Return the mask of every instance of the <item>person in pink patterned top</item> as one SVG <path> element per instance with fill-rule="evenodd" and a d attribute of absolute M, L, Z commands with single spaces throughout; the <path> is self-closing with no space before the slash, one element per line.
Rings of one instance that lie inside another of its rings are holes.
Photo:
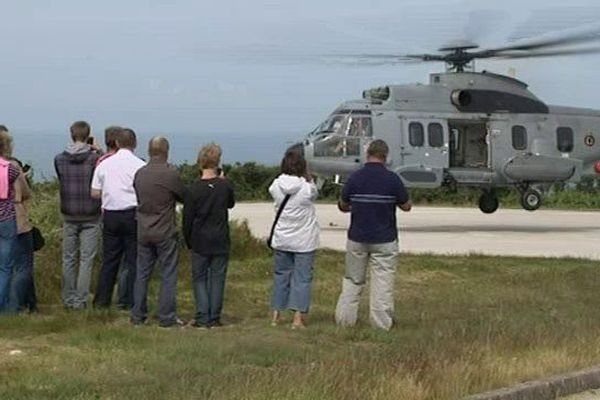
<path fill-rule="evenodd" d="M 14 201 L 14 184 L 21 175 L 20 170 L 10 162 L 10 156 L 12 148 L 12 139 L 8 132 L 0 131 L 0 187 L 4 186 L 7 189 L 5 193 L 0 194 L 0 314 L 8 311 L 10 288 L 14 264 L 14 253 L 17 242 L 17 234 L 16 213 Z"/>

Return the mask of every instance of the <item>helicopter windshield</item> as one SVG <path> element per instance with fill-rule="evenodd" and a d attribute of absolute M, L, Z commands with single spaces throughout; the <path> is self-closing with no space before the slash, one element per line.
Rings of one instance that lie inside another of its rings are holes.
<path fill-rule="evenodd" d="M 331 116 L 325 121 L 316 128 L 312 133 L 312 135 L 325 134 L 325 133 L 334 134 L 344 134 L 345 126 L 347 123 L 349 115 L 343 115 L 337 114 Z"/>
<path fill-rule="evenodd" d="M 315 141 L 315 156 L 320 157 L 336 157 L 359 156 L 361 152 L 361 141 L 372 137 L 372 129 L 371 118 L 362 115 L 358 116 L 348 115 L 334 115 L 327 120 L 312 133 L 319 136 Z"/>

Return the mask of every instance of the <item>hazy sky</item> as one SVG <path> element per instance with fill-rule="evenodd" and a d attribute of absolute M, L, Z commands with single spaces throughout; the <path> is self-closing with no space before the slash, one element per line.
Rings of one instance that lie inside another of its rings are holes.
<path fill-rule="evenodd" d="M 593 1 L 569 1 L 569 9 L 564 8 L 564 1 L 497 1 L 431 0 L 316 1 L 222 0 L 217 2 L 186 0 L 105 0 L 101 2 L 20 0 L 3 3 L 0 30 L 0 46 L 3 56 L 0 65 L 0 119 L 15 131 L 63 131 L 74 119 L 87 119 L 99 130 L 108 124 L 118 123 L 151 132 L 245 133 L 306 132 L 315 126 L 341 101 L 359 97 L 363 89 L 388 83 L 426 82 L 428 72 L 443 70 L 443 65 L 435 64 L 366 67 L 325 62 L 318 57 L 330 53 L 360 53 L 432 51 L 446 42 L 467 36 L 483 45 L 501 44 L 515 31 L 524 34 L 555 27 L 559 29 L 589 22 L 600 15 Z M 600 108 L 600 84 L 597 75 L 600 56 L 481 63 L 477 66 L 505 74 L 510 66 L 516 68 L 517 77 L 529 83 L 533 91 L 547 103 Z M 534 30 L 526 21 L 538 20 Z"/>

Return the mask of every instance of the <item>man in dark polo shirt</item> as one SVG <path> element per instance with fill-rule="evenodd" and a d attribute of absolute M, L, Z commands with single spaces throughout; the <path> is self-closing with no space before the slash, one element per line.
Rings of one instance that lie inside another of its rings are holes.
<path fill-rule="evenodd" d="M 336 309 L 335 317 L 338 324 L 346 326 L 354 326 L 357 320 L 360 295 L 366 281 L 367 265 L 371 261 L 370 320 L 372 325 L 388 331 L 393 323 L 394 302 L 393 298 L 394 278 L 399 250 L 396 217 L 396 206 L 405 211 L 411 211 L 411 206 L 408 193 L 398 175 L 388 170 L 385 165 L 389 150 L 387 144 L 381 140 L 373 140 L 367 150 L 367 161 L 363 167 L 350 176 L 343 189 L 339 207 L 342 212 L 351 212 L 351 223 L 348 232 L 346 260 L 346 270 L 341 293 Z"/>
<path fill-rule="evenodd" d="M 163 327 L 180 326 L 184 323 L 176 316 L 176 289 L 177 283 L 178 249 L 176 226 L 176 202 L 183 202 L 185 188 L 175 169 L 168 164 L 169 141 L 162 137 L 156 137 L 150 140 L 148 153 L 151 160 L 135 174 L 134 186 L 138 201 L 137 216 L 138 247 L 137 254 L 137 270 L 134 288 L 134 305 L 132 309 L 131 320 L 135 325 L 144 323 L 147 317 L 147 300 L 148 284 L 155 262 L 159 261 L 161 265 L 161 284 L 159 296 L 159 325 Z"/>

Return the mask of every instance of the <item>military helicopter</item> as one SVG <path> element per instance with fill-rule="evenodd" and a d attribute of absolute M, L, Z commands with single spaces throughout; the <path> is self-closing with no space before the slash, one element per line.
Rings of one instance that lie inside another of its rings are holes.
<path fill-rule="evenodd" d="M 600 174 L 600 111 L 578 108 L 547 105 L 528 90 L 528 85 L 514 78 L 485 71 L 475 72 L 474 62 L 478 59 L 508 59 L 573 55 L 600 52 L 600 48 L 582 48 L 581 45 L 598 39 L 598 33 L 586 32 L 513 44 L 502 47 L 480 50 L 476 44 L 465 42 L 442 47 L 434 54 L 399 55 L 389 54 L 365 54 L 356 57 L 381 63 L 396 63 L 408 60 L 445 62 L 447 67 L 446 73 L 432 73 L 428 84 L 388 85 L 363 91 L 362 99 L 344 102 L 300 143 L 294 148 L 302 150 L 311 170 L 321 180 L 332 179 L 339 184 L 364 161 L 367 144 L 375 138 L 385 140 L 390 148 L 388 168 L 398 174 L 408 187 L 430 188 L 467 186 L 481 188 L 479 207 L 483 213 L 493 213 L 500 207 L 495 188 L 512 187 L 519 191 L 522 207 L 532 212 L 542 205 L 544 195 L 554 182 L 578 182 L 582 176 Z"/>

